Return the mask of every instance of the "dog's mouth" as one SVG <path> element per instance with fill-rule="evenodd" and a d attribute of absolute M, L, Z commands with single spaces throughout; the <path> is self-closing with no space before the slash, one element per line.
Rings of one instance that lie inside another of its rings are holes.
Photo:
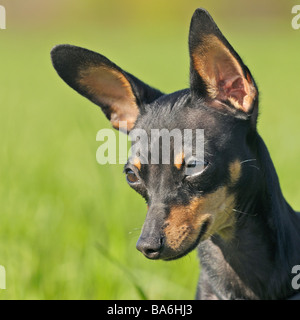
<path fill-rule="evenodd" d="M 207 232 L 209 226 L 211 222 L 211 219 L 207 219 L 202 225 L 200 229 L 199 233 L 196 239 L 189 247 L 178 254 L 177 254 L 173 256 L 168 256 L 168 254 L 166 251 L 166 257 L 161 257 L 162 260 L 167 261 L 175 260 L 181 258 L 186 255 L 190 253 L 192 251 L 198 246 L 206 232 Z"/>

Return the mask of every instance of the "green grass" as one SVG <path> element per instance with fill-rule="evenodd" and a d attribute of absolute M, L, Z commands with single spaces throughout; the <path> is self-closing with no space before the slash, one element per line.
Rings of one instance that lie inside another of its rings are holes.
<path fill-rule="evenodd" d="M 6 290 L 0 290 L 0 299 L 141 299 L 193 299 L 199 271 L 195 252 L 180 260 L 172 262 L 148 261 L 134 248 L 146 214 L 145 202 L 127 186 L 122 171 L 122 166 L 100 166 L 95 159 L 97 149 L 96 134 L 99 129 L 110 126 L 97 107 L 75 93 L 60 80 L 51 66 L 49 54 L 51 47 L 58 43 L 72 43 L 101 52 L 127 70 L 153 85 L 169 92 L 188 86 L 187 26 L 179 25 L 171 31 L 158 26 L 150 30 L 116 28 L 108 32 L 104 29 L 96 32 L 93 28 L 67 28 L 63 30 L 15 31 L 8 30 L 1 34 L 0 65 L 0 126 L 1 146 L 0 169 L 0 265 L 5 266 L 7 274 Z M 279 174 L 286 197 L 294 207 L 300 209 L 299 186 L 300 169 L 298 163 L 300 157 L 299 138 L 299 64 L 298 53 L 300 49 L 299 33 L 288 29 L 279 34 L 275 29 L 260 33 L 250 31 L 242 32 L 228 29 L 226 34 L 250 67 L 261 89 L 261 112 L 259 130 L 268 145 Z"/>

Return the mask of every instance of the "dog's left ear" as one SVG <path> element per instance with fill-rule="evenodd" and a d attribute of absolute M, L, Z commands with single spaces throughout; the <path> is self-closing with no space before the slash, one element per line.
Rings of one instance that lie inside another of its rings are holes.
<path fill-rule="evenodd" d="M 110 121 L 113 127 L 119 130 L 128 132 L 132 130 L 138 117 L 144 110 L 144 105 L 152 102 L 164 94 L 159 91 L 147 85 L 132 75 L 126 72 L 101 54 L 82 48 L 70 45 L 59 45 L 52 49 L 51 54 L 53 65 L 61 78 L 71 87 L 79 93 L 99 106 Z"/>
<path fill-rule="evenodd" d="M 191 22 L 189 39 L 189 43 L 191 63 L 191 86 L 192 94 L 202 97 L 212 106 L 216 108 L 228 108 L 241 118 L 253 118 L 256 123 L 258 96 L 258 90 L 248 68 L 244 64 L 239 56 L 225 38 L 207 11 L 203 9 L 197 9 L 194 14 Z"/>

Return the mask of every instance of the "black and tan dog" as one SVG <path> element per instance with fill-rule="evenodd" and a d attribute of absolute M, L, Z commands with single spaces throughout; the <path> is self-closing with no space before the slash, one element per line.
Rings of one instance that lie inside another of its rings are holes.
<path fill-rule="evenodd" d="M 191 21 L 189 39 L 190 61 L 190 88 L 166 95 L 148 86 L 101 55 L 85 49 L 68 45 L 57 46 L 52 51 L 53 64 L 58 73 L 67 84 L 99 106 L 116 129 L 124 129 L 119 125 L 127 122 L 128 131 L 138 128 L 148 131 L 152 129 L 204 129 L 205 145 L 205 165 L 198 170 L 194 159 L 190 160 L 182 154 L 182 164 L 142 164 L 139 160 L 129 161 L 125 168 L 128 184 L 144 197 L 148 204 L 148 212 L 137 247 L 147 258 L 169 260 L 180 258 L 198 247 L 202 268 L 197 293 L 197 299 L 287 299 L 294 296 L 298 291 L 292 287 L 292 266 L 300 264 L 300 215 L 293 211 L 282 195 L 277 175 L 266 147 L 256 129 L 258 110 L 258 89 L 250 72 L 238 55 L 222 34 L 208 13 L 202 9 L 197 9 Z M 187 168 L 196 168 L 188 175 Z"/>

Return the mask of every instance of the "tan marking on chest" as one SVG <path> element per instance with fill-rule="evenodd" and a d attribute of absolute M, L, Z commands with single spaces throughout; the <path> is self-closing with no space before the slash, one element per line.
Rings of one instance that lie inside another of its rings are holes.
<path fill-rule="evenodd" d="M 241 165 L 239 160 L 235 160 L 235 161 L 231 163 L 229 167 L 230 175 L 230 180 L 232 185 L 236 184 L 240 178 L 241 176 Z"/>

